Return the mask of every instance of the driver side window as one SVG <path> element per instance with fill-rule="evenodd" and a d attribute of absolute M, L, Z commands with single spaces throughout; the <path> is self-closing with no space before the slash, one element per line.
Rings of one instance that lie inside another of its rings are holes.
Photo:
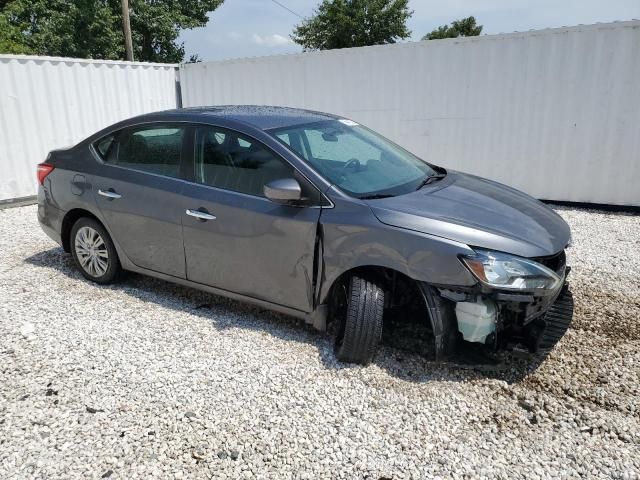
<path fill-rule="evenodd" d="M 303 196 L 307 199 L 308 205 L 327 205 L 326 200 L 314 186 L 287 162 L 256 140 L 233 131 L 211 126 L 201 126 L 196 128 L 194 157 L 194 180 L 198 183 L 222 189 L 264 198 L 264 185 L 278 179 L 295 178 L 301 186 Z"/>
<path fill-rule="evenodd" d="M 196 128 L 195 147 L 194 177 L 196 182 L 223 189 L 258 196 L 264 196 L 263 188 L 265 184 L 277 179 L 293 177 L 293 168 L 268 150 L 258 142 L 235 132 L 213 127 L 203 127 Z"/>

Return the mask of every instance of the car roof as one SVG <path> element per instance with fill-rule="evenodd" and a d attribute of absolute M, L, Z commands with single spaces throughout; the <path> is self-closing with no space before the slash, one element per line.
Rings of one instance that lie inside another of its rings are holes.
<path fill-rule="evenodd" d="M 194 107 L 170 110 L 149 115 L 157 117 L 159 113 L 170 120 L 172 116 L 189 117 L 194 121 L 204 118 L 219 117 L 245 123 L 262 130 L 266 130 L 292 126 L 326 120 L 341 118 L 337 116 L 325 113 L 302 109 L 274 106 L 240 105 Z"/>

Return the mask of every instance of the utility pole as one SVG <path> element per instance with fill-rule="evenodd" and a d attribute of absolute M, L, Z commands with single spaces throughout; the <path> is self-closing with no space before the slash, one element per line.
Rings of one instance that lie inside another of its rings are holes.
<path fill-rule="evenodd" d="M 133 61 L 133 55 L 132 40 L 130 23 L 129 12 L 128 0 L 122 0 L 123 33 L 124 32 L 125 41 L 126 61 Z"/>

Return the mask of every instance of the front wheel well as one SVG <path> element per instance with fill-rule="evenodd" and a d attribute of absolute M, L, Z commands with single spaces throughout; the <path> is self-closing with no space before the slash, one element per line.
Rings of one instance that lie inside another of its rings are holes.
<path fill-rule="evenodd" d="M 77 220 L 84 217 L 93 219 L 102 225 L 102 223 L 95 215 L 88 211 L 80 208 L 70 210 L 65 215 L 62 222 L 61 235 L 62 246 L 65 252 L 70 253 L 71 249 L 70 234 L 73 226 Z"/>
<path fill-rule="evenodd" d="M 433 357 L 438 361 L 454 351 L 456 338 L 457 325 L 453 308 L 455 303 L 440 296 L 438 289 L 423 282 L 419 282 L 400 272 L 389 268 L 372 266 L 354 268 L 340 275 L 334 282 L 329 292 L 329 321 L 334 320 L 332 300 L 337 297 L 335 291 L 343 285 L 348 285 L 349 279 L 355 275 L 375 282 L 385 291 L 383 338 L 392 345 L 400 341 L 400 348 L 404 348 L 405 344 L 412 343 L 416 340 L 415 336 L 421 336 L 426 342 L 422 344 L 433 350 Z"/>
<path fill-rule="evenodd" d="M 353 275 L 376 281 L 385 292 L 385 310 L 388 311 L 396 309 L 406 308 L 411 309 L 423 318 L 427 318 L 427 306 L 424 297 L 421 292 L 419 282 L 396 270 L 390 268 L 377 266 L 360 266 L 342 273 L 333 283 L 329 291 L 327 300 L 330 306 L 336 289 L 348 282 Z M 327 320 L 331 321 L 332 317 Z"/>

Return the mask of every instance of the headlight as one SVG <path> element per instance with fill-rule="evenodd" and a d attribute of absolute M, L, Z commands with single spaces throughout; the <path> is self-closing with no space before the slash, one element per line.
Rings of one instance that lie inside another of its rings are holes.
<path fill-rule="evenodd" d="M 528 259 L 503 253 L 477 249 L 474 255 L 460 257 L 465 264 L 479 281 L 484 284 L 495 288 L 513 290 L 554 290 L 561 285 L 562 279 L 553 271 L 543 265 Z"/>

